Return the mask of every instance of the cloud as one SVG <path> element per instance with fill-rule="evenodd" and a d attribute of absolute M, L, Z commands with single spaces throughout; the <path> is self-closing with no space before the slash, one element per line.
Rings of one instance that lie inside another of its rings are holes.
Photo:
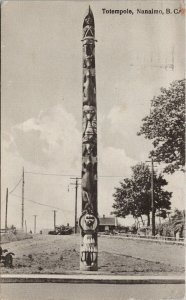
<path fill-rule="evenodd" d="M 105 145 L 110 146 L 114 145 L 115 148 L 123 148 L 127 156 L 136 161 L 147 159 L 149 153 L 152 148 L 152 144 L 151 141 L 147 140 L 142 136 L 137 136 L 137 132 L 139 131 L 142 118 L 144 117 L 144 113 L 139 109 L 134 108 L 133 104 L 130 103 L 133 101 L 124 101 L 123 103 L 113 106 L 109 112 L 107 117 L 106 126 L 107 129 L 106 136 L 108 138 L 103 140 Z"/>
<path fill-rule="evenodd" d="M 42 113 L 36 118 L 29 119 L 21 124 L 14 126 L 13 131 L 15 142 L 21 155 L 27 160 L 37 165 L 49 168 L 54 168 L 58 170 L 71 169 L 79 167 L 73 162 L 80 161 L 81 139 L 81 135 L 76 126 L 76 121 L 73 115 L 65 110 L 60 104 L 51 109 Z"/>
<path fill-rule="evenodd" d="M 130 103 L 125 102 L 120 105 L 114 106 L 110 111 L 107 117 L 111 125 L 111 130 L 114 132 L 118 132 L 125 137 L 131 136 L 131 133 L 136 136 L 136 133 L 139 128 L 139 122 L 141 117 L 141 113 L 140 113 L 132 107 Z"/>
<path fill-rule="evenodd" d="M 130 167 L 136 163 L 137 162 L 125 154 L 124 149 L 117 148 L 111 147 L 102 148 L 100 152 L 100 169 L 103 170 L 105 175 L 116 176 L 128 176 L 130 173 Z"/>

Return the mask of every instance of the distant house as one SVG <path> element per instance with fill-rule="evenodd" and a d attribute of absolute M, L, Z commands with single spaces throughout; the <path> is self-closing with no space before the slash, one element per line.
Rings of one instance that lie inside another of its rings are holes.
<path fill-rule="evenodd" d="M 99 227 L 98 231 L 100 232 L 111 231 L 115 229 L 116 229 L 117 225 L 117 218 L 115 217 L 105 217 L 105 215 L 102 216 L 104 217 L 99 217 Z"/>

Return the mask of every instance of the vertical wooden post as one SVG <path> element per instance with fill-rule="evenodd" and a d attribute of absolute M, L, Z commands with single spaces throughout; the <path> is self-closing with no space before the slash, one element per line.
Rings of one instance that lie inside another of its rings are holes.
<path fill-rule="evenodd" d="M 7 220 L 8 208 L 8 187 L 6 190 L 6 204 L 5 217 L 5 230 L 7 233 L 7 228 L 8 228 L 7 224 Z"/>
<path fill-rule="evenodd" d="M 74 221 L 74 232 L 76 235 L 77 231 L 77 202 L 78 198 L 77 200 L 78 192 L 78 186 L 82 184 L 77 183 L 79 182 L 77 181 L 82 178 L 74 177 L 76 178 L 72 177 L 69 179 L 75 179 L 75 183 L 70 183 L 71 185 L 75 185 L 75 206 Z"/>
<path fill-rule="evenodd" d="M 21 216 L 22 214 L 21 227 L 23 231 L 24 229 L 24 183 L 25 185 L 24 176 L 24 168 L 23 166 L 22 179 L 22 212 Z"/>
<path fill-rule="evenodd" d="M 36 235 L 36 219 L 37 215 L 34 215 L 34 232 Z"/>
<path fill-rule="evenodd" d="M 56 210 L 53 210 L 54 214 L 54 230 L 55 232 L 56 224 Z"/>
<path fill-rule="evenodd" d="M 25 231 L 27 235 L 27 224 L 25 219 Z"/>
<path fill-rule="evenodd" d="M 154 171 L 153 158 L 151 158 L 151 201 L 152 217 L 152 235 L 155 236 L 155 214 L 154 199 Z"/>
<path fill-rule="evenodd" d="M 75 189 L 75 225 L 74 223 L 75 227 L 75 235 L 77 232 L 77 198 L 78 184 L 78 178 L 76 178 Z"/>

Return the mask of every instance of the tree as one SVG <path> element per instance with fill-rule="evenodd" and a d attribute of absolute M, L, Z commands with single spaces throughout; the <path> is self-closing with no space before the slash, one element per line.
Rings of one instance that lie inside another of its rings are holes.
<path fill-rule="evenodd" d="M 175 236 L 176 233 L 179 232 L 181 238 L 182 237 L 184 236 L 185 214 L 185 210 L 179 210 L 176 208 L 172 214 L 171 218 L 166 222 L 160 225 L 159 226 L 158 230 L 160 234 L 160 235 L 169 236 Z"/>
<path fill-rule="evenodd" d="M 146 139 L 151 139 L 154 149 L 151 154 L 157 160 L 155 161 L 164 162 L 166 166 L 163 172 L 172 173 L 178 170 L 184 171 L 185 159 L 184 143 L 185 133 L 185 79 L 181 80 L 175 81 L 171 84 L 169 89 L 161 88 L 161 94 L 158 96 L 153 98 L 152 102 L 150 115 L 145 117 L 142 121 L 143 121 L 140 131 L 136 134 L 140 135 L 144 135 Z"/>
<path fill-rule="evenodd" d="M 131 178 L 125 178 L 121 183 L 120 181 L 120 186 L 115 188 L 116 191 L 113 195 L 115 201 L 113 205 L 114 210 L 112 213 L 119 217 L 125 217 L 131 214 L 135 218 L 142 217 L 142 215 L 146 215 L 148 219 L 148 227 L 150 224 L 151 200 L 151 172 L 148 166 L 144 163 L 140 163 L 132 167 L 132 174 Z M 163 187 L 167 185 L 167 181 L 166 181 L 161 174 L 157 176 L 154 172 L 154 201 L 155 211 L 163 209 L 166 210 L 170 209 L 171 204 L 170 200 L 172 193 L 164 190 Z"/>
<path fill-rule="evenodd" d="M 176 208 L 175 208 L 174 212 L 171 217 L 171 221 L 173 222 L 182 221 L 184 222 L 185 218 L 185 210 L 180 210 Z"/>

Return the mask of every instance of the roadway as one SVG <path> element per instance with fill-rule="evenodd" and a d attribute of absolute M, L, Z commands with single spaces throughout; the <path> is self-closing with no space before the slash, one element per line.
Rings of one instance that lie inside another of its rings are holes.
<path fill-rule="evenodd" d="M 98 263 L 99 267 L 98 274 L 109 274 L 136 275 L 181 275 L 184 271 L 184 257 L 185 251 L 184 246 L 179 245 L 149 242 L 138 240 L 131 240 L 108 237 L 99 237 L 98 241 L 99 251 L 99 258 Z M 5 244 L 1 246 L 15 253 L 14 269 L 6 269 L 2 267 L 1 272 L 3 273 L 16 274 L 25 274 L 42 273 L 46 274 L 50 273 L 57 274 L 64 274 L 68 272 L 72 272 L 77 273 L 79 269 L 79 255 L 80 239 L 79 235 L 60 236 L 46 235 L 38 235 L 33 235 L 33 239 L 29 239 Z"/>
<path fill-rule="evenodd" d="M 80 239 L 79 235 L 63 236 L 41 235 L 34 235 L 32 239 L 25 240 L 4 244 L 1 246 L 15 253 L 14 268 L 10 269 L 1 268 L 2 280 L 0 294 L 2 300 L 72 300 L 76 299 L 87 300 L 147 300 L 184 299 L 184 284 L 174 284 L 170 279 L 169 284 L 165 284 L 165 280 L 161 285 L 154 282 L 162 276 L 171 278 L 183 275 L 184 267 L 184 246 L 149 242 L 108 237 L 99 237 L 99 270 L 92 275 L 91 278 L 95 276 L 99 279 L 92 283 L 83 279 L 75 282 L 73 279 L 68 281 L 58 280 L 52 279 L 52 276 L 72 277 L 76 276 L 79 278 L 83 276 L 79 270 L 79 249 Z M 111 276 L 116 284 L 112 284 L 112 279 L 108 285 L 103 282 L 104 276 Z M 132 281 L 130 285 L 127 281 L 127 276 L 132 276 Z M 37 280 L 42 276 L 47 276 L 48 279 Z M 8 282 L 6 276 L 14 278 Z M 120 275 L 123 281 L 116 281 Z M 22 276 L 22 280 L 17 280 L 18 276 Z M 32 276 L 31 282 L 26 278 Z M 149 279 L 153 277 L 154 285 Z M 146 280 L 145 285 L 141 278 Z M 55 274 L 65 274 L 63 275 L 53 275 Z M 140 278 L 139 282 L 135 281 Z"/>
<path fill-rule="evenodd" d="M 168 299 L 173 300 L 184 299 L 184 284 L 166 284 L 154 285 L 150 284 L 134 285 L 117 285 L 111 284 L 107 285 L 103 284 L 81 284 L 37 283 L 19 283 L 15 284 L 1 284 L 1 300 L 75 300 L 73 299 L 82 300 L 149 300 L 163 300 Z"/>
<path fill-rule="evenodd" d="M 174 245 L 137 240 L 123 239 L 108 237 L 99 237 L 98 245 L 99 247 L 99 273 L 123 274 L 128 275 L 152 275 L 183 274 L 184 270 L 184 257 L 185 251 L 184 246 L 178 245 Z M 79 269 L 79 247 L 80 239 L 79 235 L 56 236 L 54 235 L 38 235 L 33 235 L 33 239 L 28 239 L 4 244 L 2 247 L 14 252 L 15 254 L 13 269 L 2 268 L 1 272 L 4 273 L 16 274 L 47 273 L 56 273 L 61 274 L 67 272 L 77 272 Z"/>

